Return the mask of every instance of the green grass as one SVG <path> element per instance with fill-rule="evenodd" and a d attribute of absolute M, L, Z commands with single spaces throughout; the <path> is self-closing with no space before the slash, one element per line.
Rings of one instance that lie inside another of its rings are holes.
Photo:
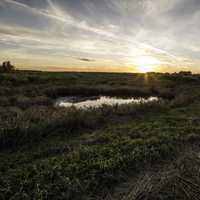
<path fill-rule="evenodd" d="M 199 76 L 180 77 L 175 75 L 150 74 L 147 79 L 145 75 L 137 74 L 55 73 L 18 72 L 17 73 L 5 74 L 0 75 L 3 90 L 0 90 L 0 188 L 0 199 L 81 199 L 96 199 L 111 191 L 128 177 L 142 173 L 145 166 L 157 164 L 161 161 L 176 157 L 181 146 L 190 145 L 199 141 L 200 137 L 200 122 L 199 85 L 200 81 Z M 100 108 L 84 110 L 57 108 L 53 106 L 54 98 L 70 94 L 90 95 L 105 94 L 119 96 L 160 96 L 164 98 L 159 101 L 138 105 L 104 106 Z M 93 82 L 95 87 L 90 86 Z"/>

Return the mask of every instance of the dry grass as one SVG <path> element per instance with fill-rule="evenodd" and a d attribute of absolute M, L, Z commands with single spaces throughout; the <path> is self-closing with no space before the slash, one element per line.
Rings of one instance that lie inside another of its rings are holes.
<path fill-rule="evenodd" d="M 113 196 L 107 194 L 106 200 L 114 200 L 118 199 L 123 200 L 169 200 L 173 199 L 180 200 L 200 200 L 200 159 L 198 153 L 191 152 L 186 154 L 165 168 L 157 170 L 154 167 L 153 171 L 148 172 L 141 176 L 135 181 L 131 183 L 128 189 L 121 191 L 121 196 L 120 194 Z"/>

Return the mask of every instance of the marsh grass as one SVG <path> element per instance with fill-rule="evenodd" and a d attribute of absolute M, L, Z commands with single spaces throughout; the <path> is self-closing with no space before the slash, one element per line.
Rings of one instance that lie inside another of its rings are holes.
<path fill-rule="evenodd" d="M 200 113 L 199 98 L 199 76 L 182 77 L 175 75 L 149 74 L 147 80 L 145 75 L 139 74 L 70 73 L 14 72 L 16 73 L 0 74 L 0 199 L 63 199 L 75 200 L 96 199 L 113 190 L 117 185 L 126 180 L 129 175 L 137 175 L 148 165 L 153 165 L 167 159 L 175 156 L 181 145 L 188 145 L 199 142 L 200 121 L 198 117 Z M 116 106 L 103 106 L 99 108 L 91 108 L 87 110 L 79 110 L 75 108 L 57 108 L 53 106 L 54 98 L 69 95 L 91 95 L 138 96 L 142 97 L 151 96 L 163 97 L 158 101 L 139 104 L 132 104 Z M 165 181 L 155 190 L 148 186 L 150 180 L 154 180 L 150 177 L 145 177 L 142 184 L 138 185 L 136 194 L 146 193 L 149 199 L 153 195 L 154 199 L 158 198 L 159 191 L 163 191 L 163 195 L 170 191 L 172 181 L 174 176 L 165 175 Z M 177 190 L 177 195 L 190 195 L 192 190 L 185 193 L 181 190 L 188 180 L 192 181 L 186 173 L 182 174 L 184 167 L 176 168 L 183 180 L 178 180 L 180 183 Z"/>
<path fill-rule="evenodd" d="M 39 141 L 41 138 L 48 137 L 52 135 L 61 134 L 77 134 L 84 129 L 89 130 L 112 123 L 113 119 L 125 116 L 129 116 L 135 118 L 144 113 L 149 112 L 162 112 L 168 109 L 168 108 L 162 99 L 160 101 L 137 104 L 133 104 L 109 106 L 105 105 L 99 108 L 92 108 L 85 110 L 77 109 L 73 107 L 71 108 L 58 108 L 42 106 L 33 106 L 25 110 L 20 109 L 21 105 L 15 108 L 11 107 L 9 109 L 1 108 L 0 111 L 1 112 L 0 123 L 1 127 L 0 132 L 0 143 L 1 149 L 7 148 L 14 148 L 15 146 Z"/>
<path fill-rule="evenodd" d="M 180 135 L 179 137 L 170 133 L 170 131 L 164 134 L 161 132 L 151 136 L 150 137 L 147 133 L 145 138 L 141 132 L 141 137 L 137 136 L 132 138 L 122 134 L 108 133 L 103 132 L 104 135 L 98 134 L 102 141 L 86 145 L 81 145 L 77 148 L 67 154 L 62 154 L 49 158 L 38 161 L 36 161 L 34 165 L 27 165 L 17 170 L 8 170 L 2 177 L 1 183 L 4 189 L 3 193 L 4 197 L 16 197 L 17 191 L 21 188 L 17 198 L 22 198 L 24 193 L 29 198 L 55 199 L 58 195 L 60 199 L 86 199 L 94 197 L 93 195 L 101 195 L 105 188 L 108 190 L 113 188 L 117 184 L 125 180 L 129 172 L 136 174 L 142 170 L 144 166 L 156 163 L 164 158 L 166 159 L 174 156 L 177 150 L 177 146 L 189 141 L 185 140 L 185 135 Z M 143 190 L 147 193 L 141 193 L 147 195 L 149 190 L 148 181 L 145 179 L 146 186 L 142 183 Z M 137 199 L 142 188 L 137 185 L 138 187 L 136 195 Z M 18 184 L 13 184 L 15 180 Z M 9 188 L 5 186 L 9 184 Z M 151 129 L 145 131 L 147 132 Z M 38 192 L 38 187 L 40 188 Z"/>

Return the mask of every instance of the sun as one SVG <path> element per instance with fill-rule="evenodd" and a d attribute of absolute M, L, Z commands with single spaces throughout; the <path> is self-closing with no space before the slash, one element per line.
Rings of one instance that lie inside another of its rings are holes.
<path fill-rule="evenodd" d="M 153 71 L 153 67 L 151 66 L 146 65 L 142 66 L 138 66 L 138 70 L 142 73 L 152 72 Z"/>
<path fill-rule="evenodd" d="M 159 60 L 154 57 L 150 56 L 138 56 L 135 61 L 135 62 L 138 67 L 138 71 L 142 73 L 144 73 L 151 72 L 155 70 L 155 65 L 159 63 Z"/>

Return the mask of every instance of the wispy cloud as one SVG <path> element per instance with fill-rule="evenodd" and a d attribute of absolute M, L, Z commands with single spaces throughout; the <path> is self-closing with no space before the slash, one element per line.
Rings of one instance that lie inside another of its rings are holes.
<path fill-rule="evenodd" d="M 107 29 L 102 29 L 90 26 L 86 21 L 79 21 L 75 19 L 71 16 L 65 11 L 62 10 L 58 5 L 54 4 L 52 0 L 47 0 L 49 7 L 50 8 L 46 10 L 42 10 L 31 7 L 23 3 L 20 3 L 16 1 L 12 0 L 2 0 L 4 1 L 7 3 L 8 3 L 20 8 L 25 9 L 30 12 L 37 15 L 42 15 L 42 16 L 50 18 L 50 19 L 58 21 L 70 26 L 71 26 L 87 31 L 93 32 L 93 33 L 101 35 L 110 37 L 114 37 L 114 35 L 112 32 L 105 30 Z M 108 28 L 107 26 L 106 28 Z"/>

